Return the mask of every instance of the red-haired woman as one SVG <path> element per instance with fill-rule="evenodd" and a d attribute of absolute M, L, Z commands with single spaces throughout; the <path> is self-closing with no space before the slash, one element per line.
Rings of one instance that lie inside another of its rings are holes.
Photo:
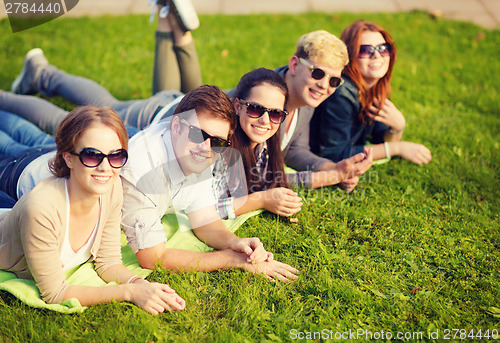
<path fill-rule="evenodd" d="M 128 136 L 122 120 L 112 109 L 86 106 L 76 109 L 68 114 L 61 123 L 55 138 L 56 154 L 39 154 L 36 160 L 27 156 L 23 159 L 12 159 L 10 163 L 4 164 L 0 178 L 1 191 L 8 192 L 15 190 L 18 178 L 34 161 L 51 156 L 50 169 L 54 176 L 41 182 L 30 192 L 22 196 L 10 211 L 0 217 L 0 269 L 15 273 L 19 278 L 34 279 L 42 297 L 47 303 L 57 303 L 74 297 L 84 306 L 114 301 L 130 301 L 152 314 L 157 314 L 166 310 L 182 310 L 186 303 L 168 285 L 149 282 L 135 275 L 121 264 L 120 225 L 123 193 L 119 176 L 121 167 L 127 162 Z M 92 287 L 71 285 L 66 281 L 65 272 L 84 263 L 89 260 L 94 261 L 96 272 L 106 282 L 115 282 L 120 285 L 104 287 Z"/>
<path fill-rule="evenodd" d="M 420 144 L 400 140 L 406 123 L 404 116 L 389 99 L 391 90 L 390 83 L 394 64 L 396 60 L 396 47 L 392 36 L 378 25 L 362 20 L 358 20 L 345 29 L 342 33 L 341 38 L 347 46 L 350 61 L 343 71 L 344 84 L 315 110 L 312 127 L 312 150 L 336 162 L 364 151 L 366 143 L 370 141 L 374 160 L 399 156 L 417 164 L 428 163 L 431 159 L 431 153 L 429 149 Z"/>

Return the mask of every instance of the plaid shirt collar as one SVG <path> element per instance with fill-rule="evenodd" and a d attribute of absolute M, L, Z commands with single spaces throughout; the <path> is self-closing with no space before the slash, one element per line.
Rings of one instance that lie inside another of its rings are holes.
<path fill-rule="evenodd" d="M 256 167 L 259 174 L 266 168 L 268 160 L 268 155 L 267 144 L 265 141 L 261 146 L 262 147 L 259 152 L 258 150 L 259 146 L 258 144 L 257 148 L 255 152 L 256 156 Z"/>

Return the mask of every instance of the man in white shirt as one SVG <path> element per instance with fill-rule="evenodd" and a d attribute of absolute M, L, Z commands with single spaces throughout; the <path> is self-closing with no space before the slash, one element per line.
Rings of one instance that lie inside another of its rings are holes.
<path fill-rule="evenodd" d="M 129 161 L 121 171 L 124 193 L 124 203 L 122 211 L 122 223 L 124 232 L 142 267 L 153 269 L 157 263 L 167 269 L 176 271 L 185 270 L 210 271 L 220 269 L 240 268 L 251 272 L 264 273 L 268 278 L 284 281 L 297 280 L 297 270 L 289 265 L 273 260 L 273 254 L 266 251 L 258 238 L 240 238 L 230 232 L 219 218 L 215 205 L 215 201 L 211 187 L 212 183 L 210 166 L 216 158 L 220 150 L 225 148 L 235 125 L 236 118 L 232 102 L 220 89 L 214 86 L 202 86 L 186 94 L 177 108 L 174 116 L 170 119 L 153 124 L 135 136 L 129 143 Z M 217 251 L 204 253 L 175 249 L 167 249 L 165 245 L 166 237 L 161 219 L 165 212 L 182 211 L 186 212 L 195 235 Z"/>

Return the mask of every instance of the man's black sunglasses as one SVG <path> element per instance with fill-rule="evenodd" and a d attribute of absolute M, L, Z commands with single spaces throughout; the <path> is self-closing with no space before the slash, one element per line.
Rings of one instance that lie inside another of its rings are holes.
<path fill-rule="evenodd" d="M 344 80 L 340 77 L 327 75 L 324 70 L 321 69 L 316 67 L 308 61 L 302 58 L 299 58 L 300 62 L 304 65 L 311 70 L 311 75 L 313 79 L 318 80 L 322 80 L 325 76 L 329 77 L 329 83 L 330 87 L 334 88 L 338 88 L 339 87 L 343 84 Z"/>
<path fill-rule="evenodd" d="M 180 123 L 188 127 L 189 129 L 188 137 L 191 142 L 198 144 L 205 142 L 208 139 L 210 139 L 210 145 L 211 149 L 218 153 L 222 153 L 230 145 L 229 141 L 219 137 L 212 136 L 200 128 L 192 125 L 184 119 L 180 119 Z"/>

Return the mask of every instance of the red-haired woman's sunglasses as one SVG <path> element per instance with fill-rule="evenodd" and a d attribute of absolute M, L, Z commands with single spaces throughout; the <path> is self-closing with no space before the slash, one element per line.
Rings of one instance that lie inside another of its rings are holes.
<path fill-rule="evenodd" d="M 370 45 L 361 45 L 360 48 L 358 56 L 360 58 L 372 58 L 377 50 L 381 56 L 383 57 L 390 56 L 391 48 L 390 44 L 386 43 L 383 43 L 376 46 Z"/>

